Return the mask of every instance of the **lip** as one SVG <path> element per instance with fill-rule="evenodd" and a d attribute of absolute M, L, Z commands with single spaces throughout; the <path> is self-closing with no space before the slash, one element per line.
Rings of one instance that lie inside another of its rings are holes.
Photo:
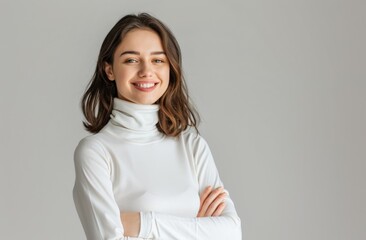
<path fill-rule="evenodd" d="M 132 84 L 137 90 L 145 92 L 149 92 L 152 91 L 157 87 L 158 83 L 159 82 L 151 81 L 136 81 L 138 82 L 133 82 Z M 142 88 L 137 85 L 140 84 L 149 84 L 147 83 L 152 83 L 155 85 L 149 88 Z"/>
<path fill-rule="evenodd" d="M 138 84 L 151 83 L 155 83 L 153 84 L 158 83 L 157 81 L 147 80 L 143 81 L 140 81 L 132 82 L 132 84 Z"/>

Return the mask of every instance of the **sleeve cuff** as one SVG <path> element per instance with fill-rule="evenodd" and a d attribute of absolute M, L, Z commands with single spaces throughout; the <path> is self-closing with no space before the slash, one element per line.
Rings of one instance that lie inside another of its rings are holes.
<path fill-rule="evenodd" d="M 152 228 L 154 216 L 153 212 L 149 211 L 150 212 L 140 212 L 140 229 L 138 237 L 141 238 L 148 238 L 152 237 Z"/>

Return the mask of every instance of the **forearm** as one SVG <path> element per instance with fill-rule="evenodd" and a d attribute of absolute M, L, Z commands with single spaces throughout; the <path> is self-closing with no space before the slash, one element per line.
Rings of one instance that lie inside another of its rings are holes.
<path fill-rule="evenodd" d="M 241 223 L 240 218 L 236 215 L 231 214 L 222 216 L 210 217 L 179 217 L 172 215 L 153 212 L 135 212 L 133 213 L 121 213 L 121 220 L 125 231 L 124 236 L 135 237 L 140 237 L 146 239 L 165 238 L 169 239 L 183 236 L 187 239 L 200 239 L 204 240 L 225 239 L 241 240 Z M 140 217 L 145 220 L 140 221 Z"/>
<path fill-rule="evenodd" d="M 241 240 L 242 236 L 241 229 L 241 222 L 239 217 L 234 215 L 211 217 L 180 217 L 172 215 L 155 212 L 142 212 L 143 219 L 146 219 L 146 223 L 142 224 L 142 228 L 141 230 L 148 233 L 146 237 L 154 239 L 172 239 L 183 238 L 187 240 L 194 240 L 198 239 L 203 240 L 217 240 L 222 239 Z"/>
<path fill-rule="evenodd" d="M 139 236 L 140 228 L 140 213 L 138 212 L 129 212 L 125 213 L 121 212 L 120 214 L 121 222 L 123 226 L 124 232 L 124 236 L 134 237 L 138 237 Z"/>

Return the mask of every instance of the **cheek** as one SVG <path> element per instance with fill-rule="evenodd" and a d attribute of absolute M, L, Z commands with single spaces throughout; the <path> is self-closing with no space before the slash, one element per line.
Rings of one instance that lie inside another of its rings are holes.
<path fill-rule="evenodd" d="M 122 92 L 126 91 L 127 88 L 128 90 L 129 84 L 128 84 L 130 77 L 131 79 L 131 74 L 129 70 L 127 69 L 118 69 L 117 73 L 116 71 L 115 73 L 116 83 L 118 92 Z"/>
<path fill-rule="evenodd" d="M 134 75 L 135 73 L 132 69 L 126 68 L 122 68 L 124 69 L 119 69 L 117 73 L 116 71 L 116 77 L 117 81 L 118 81 L 123 84 L 124 83 L 128 82 Z"/>
<path fill-rule="evenodd" d="M 168 66 L 167 68 L 166 68 L 162 71 L 162 75 L 165 81 L 169 81 L 170 75 L 170 70 Z"/>

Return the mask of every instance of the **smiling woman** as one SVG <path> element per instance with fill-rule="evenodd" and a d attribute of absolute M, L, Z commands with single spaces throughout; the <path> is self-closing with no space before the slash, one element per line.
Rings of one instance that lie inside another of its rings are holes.
<path fill-rule="evenodd" d="M 75 205 L 88 240 L 105 239 L 196 239 L 205 240 L 226 239 L 241 240 L 241 223 L 231 199 L 220 178 L 208 144 L 199 133 L 197 127 L 199 117 L 190 102 L 181 69 L 181 55 L 179 45 L 170 30 L 161 22 L 147 13 L 136 15 L 127 15 L 120 20 L 107 35 L 102 45 L 94 75 L 82 99 L 82 107 L 86 120 L 84 124 L 87 130 L 93 134 L 81 140 L 75 150 L 74 157 L 76 178 L 73 193 Z"/>
<path fill-rule="evenodd" d="M 168 87 L 169 81 L 169 64 L 162 45 L 159 35 L 153 31 L 148 29 L 135 29 L 127 33 L 122 42 L 115 51 L 114 58 L 115 60 L 112 64 L 106 63 L 105 71 L 110 81 L 116 81 L 118 93 L 118 98 L 140 104 L 153 104 L 162 96 Z"/>

